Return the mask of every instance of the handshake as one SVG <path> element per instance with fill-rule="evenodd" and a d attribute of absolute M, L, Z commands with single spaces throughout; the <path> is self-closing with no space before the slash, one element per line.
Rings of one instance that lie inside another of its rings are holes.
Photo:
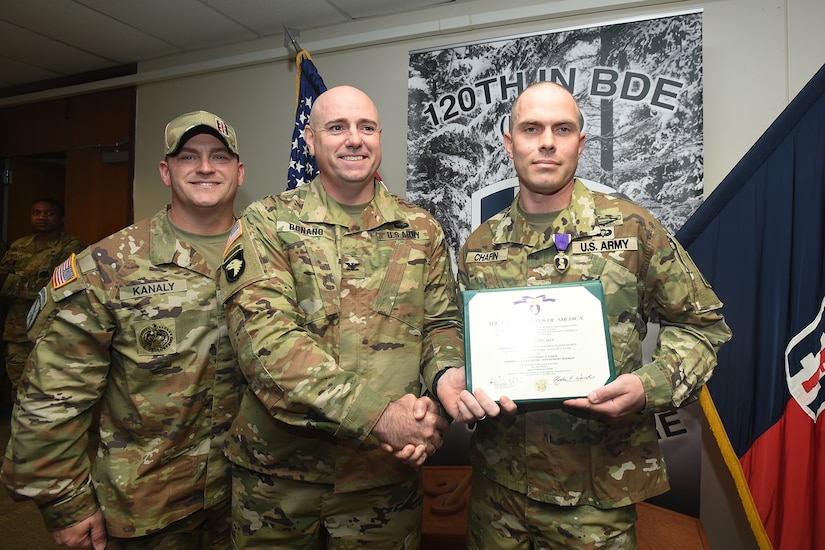
<path fill-rule="evenodd" d="M 410 466 L 419 466 L 443 445 L 443 437 L 449 429 L 450 424 L 440 413 L 440 409 L 430 397 L 417 397 L 412 394 L 407 394 L 401 398 L 389 403 L 373 429 L 372 434 L 377 437 L 383 449 Z M 466 390 L 464 368 L 448 368 L 439 380 L 437 390 L 438 399 L 448 414 L 457 421 L 470 424 L 501 413 L 516 414 L 517 405 L 507 397 L 501 396 L 498 403 L 478 389 L 473 395 Z"/>
<path fill-rule="evenodd" d="M 406 394 L 400 399 L 390 402 L 372 430 L 372 434 L 378 438 L 382 449 L 393 454 L 396 458 L 411 466 L 419 466 L 442 446 L 444 434 L 449 430 L 449 422 L 442 416 L 436 403 L 429 397 L 417 397 L 412 394 Z"/>

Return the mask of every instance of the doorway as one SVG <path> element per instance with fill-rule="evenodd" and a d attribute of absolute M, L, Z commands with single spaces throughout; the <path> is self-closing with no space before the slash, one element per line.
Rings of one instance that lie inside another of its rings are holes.
<path fill-rule="evenodd" d="M 113 90 L 0 108 L 0 164 L 2 188 L 0 195 L 0 227 L 3 239 L 7 244 L 34 231 L 30 224 L 29 208 L 36 199 L 47 197 L 60 201 L 65 207 L 65 231 L 90 245 L 133 222 L 132 180 L 136 90 L 133 86 Z M 0 410 L 5 411 L 10 408 L 11 400 L 8 379 L 0 363 Z"/>
<path fill-rule="evenodd" d="M 6 245 L 33 232 L 29 217 L 29 206 L 36 200 L 42 198 L 51 198 L 65 205 L 64 195 L 65 191 L 65 153 L 38 155 L 5 159 L 4 165 L 5 183 L 2 196 L 3 219 L 2 238 Z"/>
<path fill-rule="evenodd" d="M 1 218 L 2 237 L 9 244 L 21 236 L 31 233 L 28 217 L 28 208 L 33 200 L 46 196 L 59 200 L 65 205 L 65 230 L 89 245 L 133 222 L 132 188 L 134 127 L 136 92 L 134 86 L 118 89 L 4 108 L 0 109 L 0 155 L 4 169 Z"/>

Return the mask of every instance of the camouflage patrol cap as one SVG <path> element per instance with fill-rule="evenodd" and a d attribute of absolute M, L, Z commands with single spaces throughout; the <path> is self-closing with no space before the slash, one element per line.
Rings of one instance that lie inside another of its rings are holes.
<path fill-rule="evenodd" d="M 193 136 L 202 133 L 208 133 L 220 139 L 234 155 L 239 155 L 235 130 L 216 115 L 202 110 L 187 113 L 179 116 L 168 123 L 165 130 L 165 154 L 171 156 L 176 155 L 184 143 Z"/>

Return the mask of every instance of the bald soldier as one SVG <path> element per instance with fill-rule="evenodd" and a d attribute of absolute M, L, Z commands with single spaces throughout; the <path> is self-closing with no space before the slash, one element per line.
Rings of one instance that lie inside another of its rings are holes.
<path fill-rule="evenodd" d="M 327 90 L 316 100 L 305 132 L 310 152 L 316 157 L 321 174 L 305 186 L 251 204 L 236 226 L 226 252 L 223 291 L 231 337 L 249 386 L 231 430 L 227 451 L 233 466 L 233 535 L 236 548 L 419 548 L 423 494 L 418 466 L 441 445 L 441 433 L 449 427 L 429 397 L 419 397 L 422 376 L 428 387 L 438 371 L 463 365 L 462 340 L 455 284 L 442 228 L 428 212 L 389 193 L 375 175 L 381 161 L 381 127 L 376 106 L 362 91 L 345 86 Z"/>
<path fill-rule="evenodd" d="M 468 530 L 469 549 L 511 548 L 635 549 L 636 503 L 669 490 L 664 460 L 658 444 L 654 413 L 677 408 L 694 400 L 716 366 L 718 348 L 732 336 L 719 310 L 722 304 L 683 248 L 647 210 L 619 197 L 589 190 L 575 175 L 585 141 L 581 113 L 573 96 L 559 84 L 544 81 L 526 88 L 515 101 L 503 145 L 515 166 L 520 190 L 511 205 L 479 226 L 470 236 L 459 254 L 459 282 L 462 290 L 537 286 L 586 281 L 601 282 L 617 378 L 602 387 L 592 387 L 585 396 L 549 403 L 521 406 L 518 415 L 502 414 L 480 390 L 474 397 L 460 392 L 457 419 L 479 419 L 471 441 L 472 491 Z M 651 361 L 643 364 L 642 345 L 650 319 L 660 323 L 657 345 Z M 516 406 L 509 396 L 494 396 L 505 413 L 516 413 Z M 456 386 L 446 374 L 437 388 L 441 399 Z"/>
<path fill-rule="evenodd" d="M 165 157 L 159 164 L 160 178 L 171 191 L 171 205 L 74 255 L 57 268 L 32 311 L 29 334 L 37 340 L 24 372 L 12 418 L 12 435 L 2 467 L 2 481 L 13 495 L 35 500 L 56 543 L 73 548 L 118 549 L 225 549 L 231 547 L 229 466 L 223 454 L 224 437 L 236 411 L 244 384 L 228 338 L 223 312 L 217 298 L 216 275 L 234 217 L 233 203 L 244 174 L 234 129 L 213 113 L 198 111 L 176 117 L 165 129 Z M 93 466 L 86 455 L 93 415 L 99 408 L 99 442 Z"/>

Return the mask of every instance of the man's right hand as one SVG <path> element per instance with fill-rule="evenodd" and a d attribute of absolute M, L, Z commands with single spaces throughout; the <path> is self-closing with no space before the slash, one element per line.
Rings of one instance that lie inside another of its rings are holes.
<path fill-rule="evenodd" d="M 449 428 L 449 422 L 438 414 L 438 408 L 429 397 L 416 398 L 413 394 L 408 394 L 397 400 L 390 402 L 371 432 L 380 440 L 383 449 L 394 454 L 404 462 L 413 465 L 423 462 L 427 456 L 431 456 L 442 444 L 442 436 Z"/>
<path fill-rule="evenodd" d="M 108 544 L 105 522 L 102 512 L 98 509 L 93 515 L 72 526 L 59 530 L 51 532 L 54 541 L 59 545 L 63 545 L 70 548 L 104 550 Z"/>
<path fill-rule="evenodd" d="M 466 390 L 465 373 L 465 367 L 448 369 L 441 378 L 437 385 L 438 398 L 449 415 L 459 422 L 470 424 L 491 417 L 497 416 L 502 412 L 512 415 L 517 413 L 517 405 L 512 400 L 505 396 L 501 396 L 498 403 L 480 389 L 476 389 L 473 394 Z"/>

